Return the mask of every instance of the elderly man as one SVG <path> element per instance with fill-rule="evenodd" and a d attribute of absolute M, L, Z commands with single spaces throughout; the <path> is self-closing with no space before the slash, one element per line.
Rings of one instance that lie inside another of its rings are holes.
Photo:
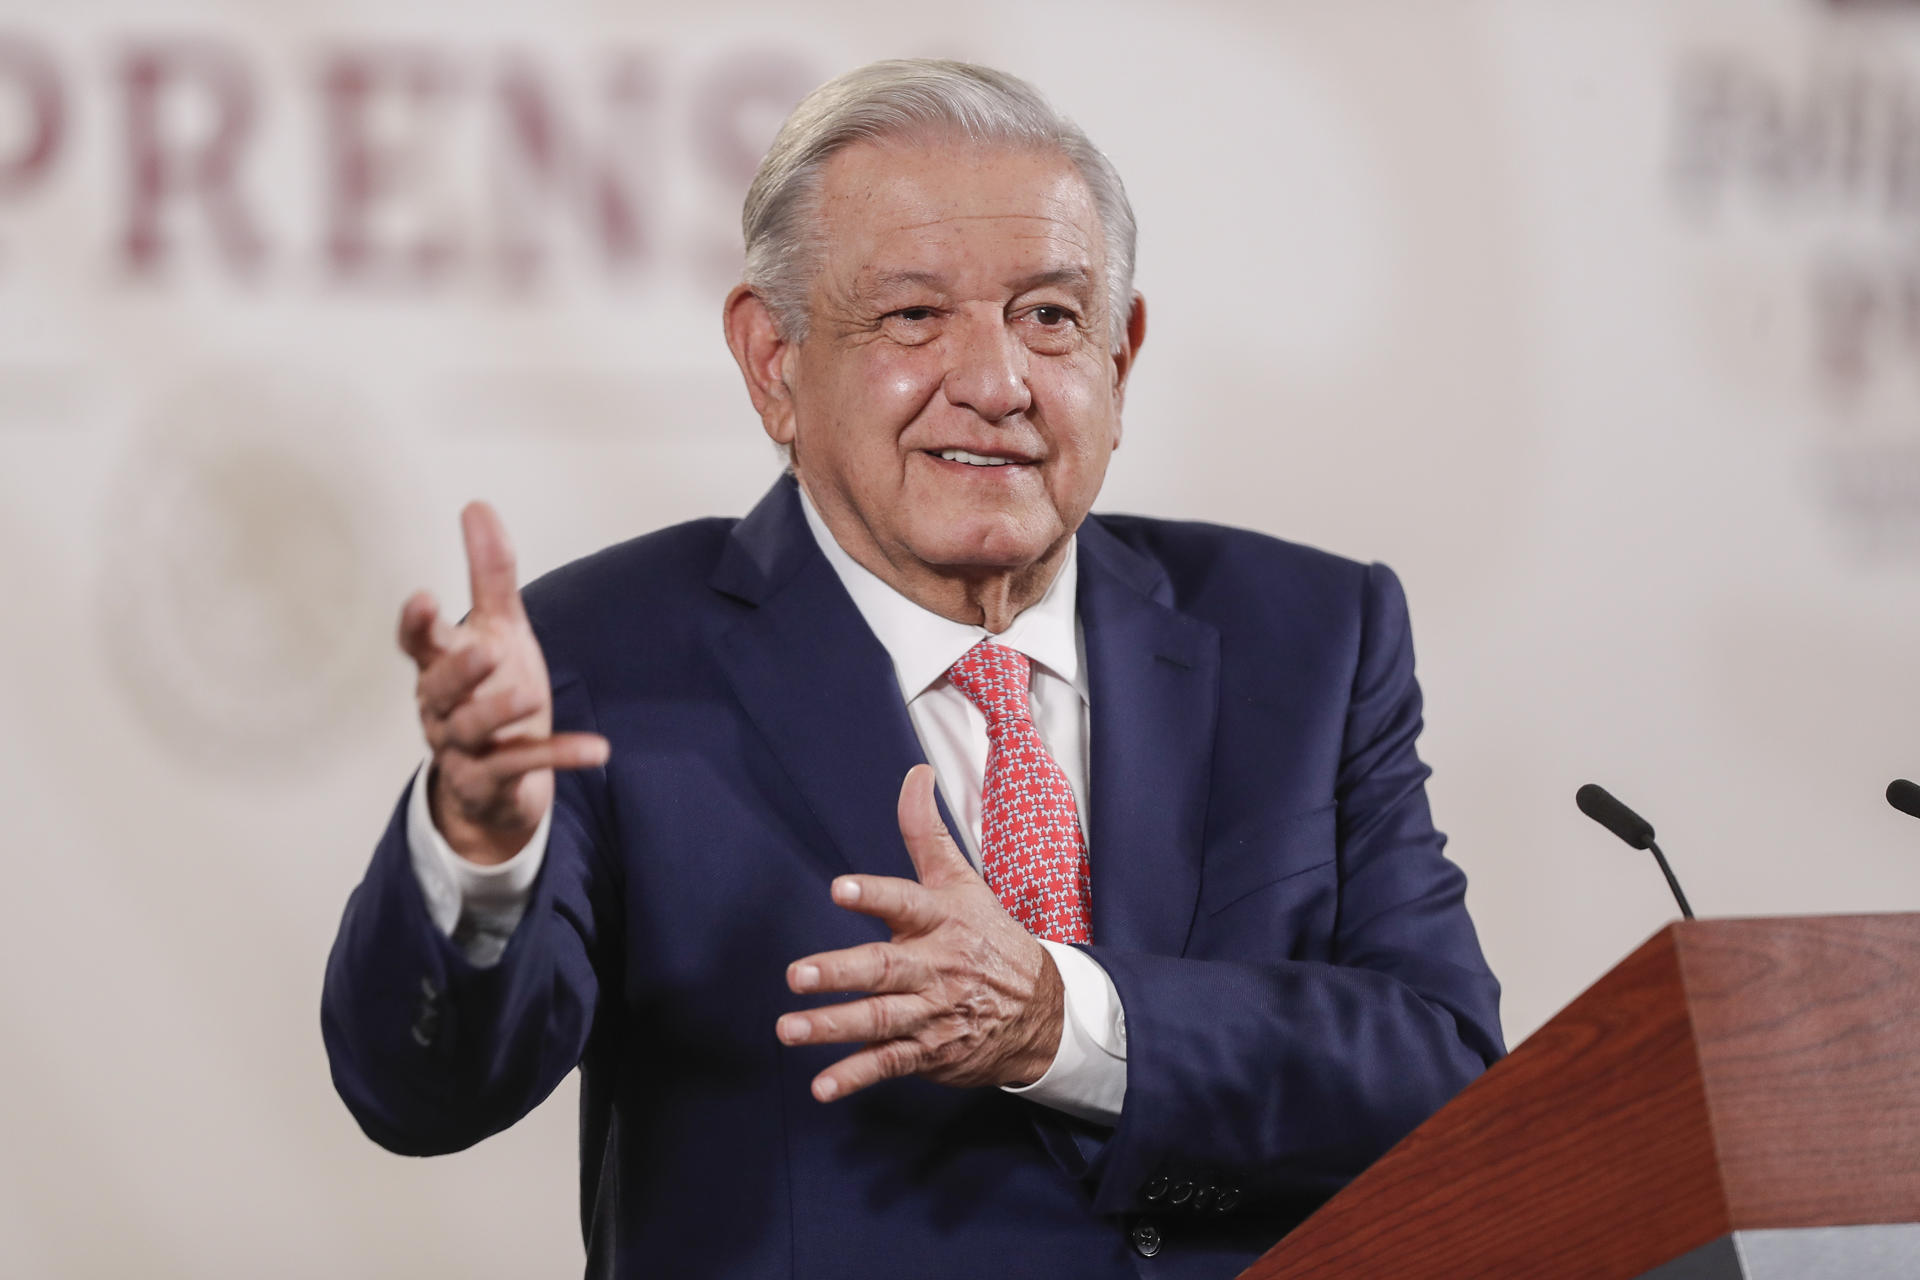
<path fill-rule="evenodd" d="M 1131 282 L 1134 219 L 1112 166 L 1024 82 L 976 66 L 900 61 L 863 68 L 816 90 L 784 124 L 746 200 L 746 280 L 725 301 L 725 332 L 765 428 L 792 466 L 749 516 L 667 528 L 562 568 L 519 593 L 504 531 L 484 505 L 464 513 L 474 607 L 457 627 L 416 595 L 400 620 L 432 759 L 411 785 L 346 912 L 328 970 L 323 1020 L 337 1087 L 370 1136 L 400 1153 L 454 1151 L 508 1126 L 581 1066 L 583 1216 L 591 1275 L 694 1277 L 1230 1276 L 1498 1056 L 1497 996 L 1424 799 L 1419 710 L 1403 597 L 1391 573 L 1240 531 L 1088 513 L 1121 435 L 1121 403 L 1147 324 Z"/>

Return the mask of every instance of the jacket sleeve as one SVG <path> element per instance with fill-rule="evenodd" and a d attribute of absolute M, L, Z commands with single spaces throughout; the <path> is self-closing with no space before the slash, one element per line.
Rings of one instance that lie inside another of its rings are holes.
<path fill-rule="evenodd" d="M 597 962 L 612 945 L 614 883 L 605 863 L 604 769 L 559 773 L 549 846 L 526 911 L 496 964 L 477 968 L 432 922 L 409 858 L 404 794 L 363 878 L 349 900 L 327 965 L 322 1002 L 322 1028 L 335 1087 L 368 1136 L 395 1153 L 426 1156 L 463 1149 L 511 1125 L 545 1098 L 583 1056 L 602 992 Z M 592 729 L 594 720 L 582 685 L 562 681 L 555 686 L 555 727 Z"/>
<path fill-rule="evenodd" d="M 1498 985 L 1486 966 L 1464 904 L 1465 876 L 1441 854 L 1444 838 L 1433 828 L 1423 786 L 1429 771 L 1414 751 L 1422 717 L 1404 595 L 1391 572 L 1378 564 L 1367 571 L 1360 645 L 1336 781 L 1337 897 L 1329 962 L 1287 959 L 1293 939 L 1275 939 L 1275 955 L 1238 961 L 1193 959 L 1089 947 L 1116 984 L 1128 1026 L 1128 1087 L 1122 1117 L 1089 1170 L 1100 1212 L 1120 1212 L 1202 1204 L 1205 1209 L 1294 1205 L 1326 1198 L 1429 1116 L 1503 1053 L 1498 1021 Z"/>

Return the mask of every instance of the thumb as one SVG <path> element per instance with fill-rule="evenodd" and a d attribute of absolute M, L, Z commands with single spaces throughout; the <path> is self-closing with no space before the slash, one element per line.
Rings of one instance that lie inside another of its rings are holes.
<path fill-rule="evenodd" d="M 956 844 L 941 817 L 935 799 L 935 776 L 931 765 L 921 764 L 910 770 L 904 780 L 899 799 L 897 816 L 904 842 L 921 884 L 931 887 L 950 882 L 958 876 L 974 877 L 973 868 Z"/>

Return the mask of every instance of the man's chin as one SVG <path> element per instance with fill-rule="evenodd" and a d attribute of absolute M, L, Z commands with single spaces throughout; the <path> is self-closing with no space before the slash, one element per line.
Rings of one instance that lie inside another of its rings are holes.
<path fill-rule="evenodd" d="M 1003 517 L 989 520 L 971 520 L 914 540 L 913 551 L 922 562 L 943 573 L 965 576 L 1022 571 L 1040 562 L 1060 543 L 1060 527 L 1055 520 L 1044 530 L 1032 528 L 1032 524 Z"/>

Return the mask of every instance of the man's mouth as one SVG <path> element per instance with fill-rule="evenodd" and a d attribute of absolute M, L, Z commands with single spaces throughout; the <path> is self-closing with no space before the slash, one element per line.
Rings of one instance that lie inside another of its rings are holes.
<path fill-rule="evenodd" d="M 933 451 L 936 456 L 945 460 L 978 467 L 998 467 L 1011 464 L 1025 465 L 1024 460 L 979 454 L 956 448 Z"/>

